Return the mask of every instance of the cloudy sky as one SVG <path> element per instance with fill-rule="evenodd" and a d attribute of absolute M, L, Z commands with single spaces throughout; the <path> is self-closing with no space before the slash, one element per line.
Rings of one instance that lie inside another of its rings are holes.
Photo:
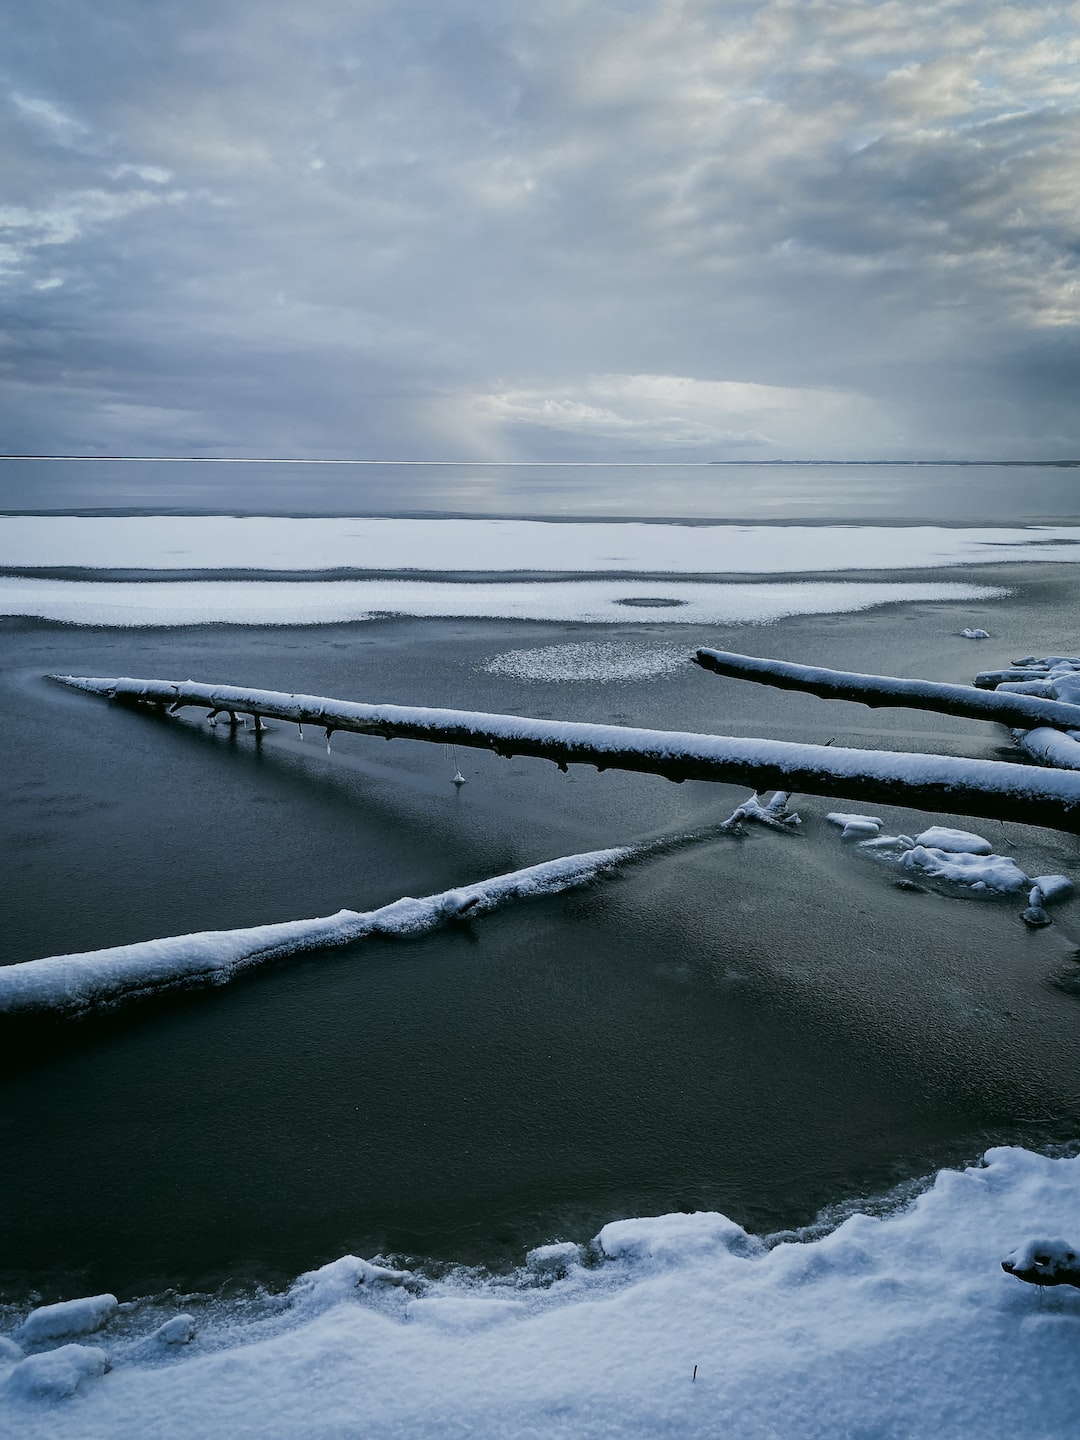
<path fill-rule="evenodd" d="M 2 448 L 7 451 L 466 458 L 487 460 L 1076 455 L 1080 447 L 1080 4 L 831 0 L 265 0 L 7 0 L 0 18 L 0 235 Z"/>

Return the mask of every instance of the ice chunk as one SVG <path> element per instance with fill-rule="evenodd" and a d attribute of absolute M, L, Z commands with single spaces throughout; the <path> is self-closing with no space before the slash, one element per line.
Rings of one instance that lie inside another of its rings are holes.
<path fill-rule="evenodd" d="M 1033 877 L 1033 884 L 1041 890 L 1043 903 L 1051 903 L 1068 898 L 1074 893 L 1075 887 L 1071 879 L 1063 874 L 1053 874 Z"/>
<path fill-rule="evenodd" d="M 102 1294 L 94 1296 L 70 1300 L 44 1306 L 31 1311 L 22 1325 L 19 1333 L 23 1341 L 30 1344 L 65 1336 L 90 1333 L 99 1329 L 118 1307 L 118 1301 L 113 1294 Z"/>
<path fill-rule="evenodd" d="M 946 827 L 932 826 L 917 836 L 915 841 L 916 845 L 953 853 L 965 853 L 975 855 L 989 855 L 993 849 L 991 843 L 976 834 Z"/>
<path fill-rule="evenodd" d="M 189 1344 L 195 1338 L 196 1328 L 194 1317 L 185 1313 L 177 1316 L 164 1323 L 147 1338 L 152 1341 L 162 1345 L 173 1346 Z"/>
<path fill-rule="evenodd" d="M 1033 1237 L 1024 1242 L 1002 1261 L 1002 1269 L 1022 1280 L 1038 1285 L 1053 1285 L 1066 1284 L 1080 1287 L 1080 1253 L 1075 1246 L 1060 1238 Z"/>
<path fill-rule="evenodd" d="M 887 835 L 860 840 L 860 847 L 865 850 L 874 851 L 906 850 L 914 847 L 914 841 L 906 835 L 893 836 Z"/>
<path fill-rule="evenodd" d="M 1029 894 L 1027 907 L 1021 914 L 1021 919 L 1029 926 L 1033 928 L 1041 928 L 1052 924 L 1051 919 L 1043 907 L 1043 893 L 1038 885 L 1034 885 Z"/>
<path fill-rule="evenodd" d="M 831 812 L 825 815 L 827 821 L 843 829 L 852 824 L 865 823 L 879 828 L 884 822 L 878 817 L 856 813 L 836 812 Z"/>
<path fill-rule="evenodd" d="M 965 628 L 960 631 L 960 637 L 972 640 L 981 640 L 990 638 L 989 632 L 984 629 L 978 628 Z"/>
<path fill-rule="evenodd" d="M 672 1213 L 671 1214 L 611 1222 L 603 1227 L 598 1237 L 599 1246 L 606 1258 L 678 1264 L 694 1257 L 724 1251 L 748 1257 L 762 1252 L 763 1247 L 758 1239 L 747 1234 L 743 1227 L 719 1212 Z"/>
<path fill-rule="evenodd" d="M 1029 879 L 1011 858 L 994 855 L 975 855 L 964 852 L 956 853 L 917 844 L 914 848 L 902 853 L 899 863 L 906 868 L 919 871 L 933 878 L 942 879 L 977 889 L 986 889 L 1001 893 L 1013 893 L 1029 886 Z"/>
<path fill-rule="evenodd" d="M 359 1287 L 383 1284 L 399 1287 L 412 1278 L 410 1272 L 388 1268 L 351 1255 L 346 1255 L 317 1269 L 303 1274 L 297 1278 L 289 1292 L 290 1302 L 309 1308 L 325 1308 L 351 1296 Z"/>
<path fill-rule="evenodd" d="M 581 1261 L 581 1247 L 573 1242 L 558 1242 L 538 1247 L 529 1251 L 526 1257 L 526 1266 L 537 1274 L 548 1275 L 560 1274 Z"/>
<path fill-rule="evenodd" d="M 869 820 L 851 820 L 844 828 L 842 832 L 842 838 L 864 841 L 874 839 L 878 834 L 880 826 Z"/>
<path fill-rule="evenodd" d="M 70 1396 L 83 1382 L 103 1375 L 109 1367 L 106 1353 L 98 1347 L 75 1344 L 67 1344 L 51 1351 L 29 1356 L 16 1364 L 7 1377 L 6 1388 L 10 1393 L 26 1399 L 55 1399 Z"/>

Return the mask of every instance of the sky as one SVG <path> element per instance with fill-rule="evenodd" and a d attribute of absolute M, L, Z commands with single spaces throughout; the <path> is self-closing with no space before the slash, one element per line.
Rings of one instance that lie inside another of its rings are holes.
<path fill-rule="evenodd" d="M 1080 4 L 832 0 L 501 0 L 94 0 L 6 0 L 0 15 L 0 449 L 6 452 L 325 456 L 504 461 L 1077 456 L 1080 436 Z"/>

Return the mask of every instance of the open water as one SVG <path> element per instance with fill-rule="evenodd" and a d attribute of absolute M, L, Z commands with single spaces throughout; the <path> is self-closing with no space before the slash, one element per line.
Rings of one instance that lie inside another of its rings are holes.
<path fill-rule="evenodd" d="M 840 844 L 824 799 L 797 797 L 801 836 L 754 830 L 741 840 L 708 832 L 744 795 L 735 789 L 586 770 L 344 735 L 333 742 L 280 725 L 265 739 L 125 710 L 46 683 L 48 672 L 188 677 L 352 697 L 993 757 L 1008 741 L 995 727 L 909 712 L 869 711 L 718 679 L 689 664 L 661 677 L 609 683 L 517 678 L 486 667 L 509 651 L 596 640 L 669 650 L 705 643 L 839 666 L 957 680 L 1031 650 L 1080 650 L 1073 565 L 984 567 L 942 576 L 1016 586 L 1011 600 L 915 605 L 698 633 L 681 626 L 603 626 L 393 619 L 317 628 L 108 631 L 9 620 L 0 631 L 0 835 L 6 857 L 0 927 L 9 961 L 195 930 L 275 921 L 420 895 L 551 857 L 661 834 L 697 837 L 584 890 L 520 905 L 417 941 L 382 940 L 274 963 L 227 987 L 136 1005 L 92 1021 L 7 1024 L 0 1038 L 0 1231 L 7 1293 L 214 1287 L 228 1278 L 277 1280 L 348 1251 L 489 1264 L 519 1263 L 527 1246 L 558 1238 L 586 1239 L 611 1217 L 716 1207 L 758 1231 L 805 1223 L 825 1207 L 973 1157 L 994 1141 L 1066 1142 L 1080 1135 L 1080 902 L 1059 907 L 1053 928 L 1032 934 L 1017 919 L 1021 903 L 898 888 L 893 870 Z M 1058 833 L 975 823 L 1030 873 L 1080 872 L 1080 841 Z M 914 833 L 928 818 L 884 811 L 887 828 Z M 957 636 L 963 625 L 984 625 L 995 637 L 977 646 Z M 449 780 L 458 764 L 469 782 L 457 793 Z"/>

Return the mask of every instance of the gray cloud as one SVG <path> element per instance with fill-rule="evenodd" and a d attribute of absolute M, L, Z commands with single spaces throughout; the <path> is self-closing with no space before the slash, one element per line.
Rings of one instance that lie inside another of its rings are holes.
<path fill-rule="evenodd" d="M 1075 383 L 1080 362 L 1080 6 L 884 3 L 539 0 L 525 10 L 480 0 L 333 0 L 163 4 L 44 2 L 8 10 L 0 83 L 0 304 L 0 408 L 10 449 L 518 458 L 1078 453 Z"/>

